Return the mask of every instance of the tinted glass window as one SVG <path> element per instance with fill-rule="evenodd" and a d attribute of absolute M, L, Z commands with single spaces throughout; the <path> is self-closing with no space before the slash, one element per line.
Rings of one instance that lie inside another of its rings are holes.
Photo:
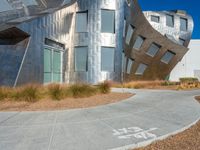
<path fill-rule="evenodd" d="M 183 31 L 187 31 L 187 19 L 183 18 L 180 18 L 180 30 Z"/>
<path fill-rule="evenodd" d="M 137 49 L 138 51 L 140 49 L 145 39 L 143 37 L 139 36 L 136 38 L 135 44 L 134 42 L 133 48 Z"/>
<path fill-rule="evenodd" d="M 156 55 L 160 48 L 160 46 L 154 43 L 152 44 L 151 45 L 149 49 L 148 48 L 147 54 L 152 57 L 154 57 Z"/>
<path fill-rule="evenodd" d="M 135 61 L 131 59 L 127 59 L 128 63 L 127 61 L 127 74 L 130 74 L 131 72 L 132 66 L 134 62 Z"/>
<path fill-rule="evenodd" d="M 75 71 L 87 71 L 88 54 L 88 47 L 76 47 L 75 50 Z"/>
<path fill-rule="evenodd" d="M 76 13 L 76 32 L 87 32 L 87 20 L 88 22 L 87 17 L 87 12 L 80 12 Z"/>
<path fill-rule="evenodd" d="M 126 38 L 126 44 L 129 44 L 132 37 L 134 30 L 134 28 L 131 24 L 130 26 L 129 24 L 127 33 Z"/>
<path fill-rule="evenodd" d="M 114 72 L 114 59 L 115 49 L 113 48 L 106 47 L 102 47 L 101 50 L 101 70 L 103 71 Z"/>
<path fill-rule="evenodd" d="M 151 21 L 159 23 L 160 19 L 160 17 L 158 16 L 151 16 Z"/>
<path fill-rule="evenodd" d="M 174 27 L 174 16 L 170 15 L 166 15 L 166 25 L 170 27 Z"/>
<path fill-rule="evenodd" d="M 109 10 L 101 10 L 101 31 L 104 33 L 115 33 L 115 11 Z"/>
<path fill-rule="evenodd" d="M 146 69 L 147 69 L 147 65 L 143 64 L 140 64 L 138 68 L 137 69 L 135 74 L 138 75 L 143 75 Z"/>
<path fill-rule="evenodd" d="M 162 62 L 168 64 L 169 64 L 169 63 L 173 58 L 175 55 L 176 54 L 170 51 L 167 51 L 161 59 Z"/>

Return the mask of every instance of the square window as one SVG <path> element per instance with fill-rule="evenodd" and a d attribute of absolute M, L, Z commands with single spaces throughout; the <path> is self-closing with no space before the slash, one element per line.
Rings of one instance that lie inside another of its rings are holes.
<path fill-rule="evenodd" d="M 114 72 L 114 62 L 115 52 L 115 48 L 106 47 L 102 47 L 101 50 L 101 70 L 103 71 L 110 72 Z"/>
<path fill-rule="evenodd" d="M 127 74 L 130 74 L 131 72 L 132 66 L 134 62 L 135 61 L 129 58 L 128 60 L 127 58 Z"/>
<path fill-rule="evenodd" d="M 143 64 L 140 64 L 138 68 L 137 69 L 135 74 L 138 75 L 143 75 L 146 69 L 147 69 L 147 65 Z"/>
<path fill-rule="evenodd" d="M 86 12 L 77 12 L 76 15 L 76 21 L 75 30 L 77 33 L 82 32 L 87 32 L 88 18 L 88 13 Z"/>
<path fill-rule="evenodd" d="M 151 17 L 151 21 L 159 23 L 160 22 L 160 18 L 161 17 L 157 16 L 152 15 Z"/>
<path fill-rule="evenodd" d="M 171 60 L 172 60 L 175 55 L 176 54 L 170 51 L 167 51 L 161 59 L 162 62 L 166 64 L 169 64 Z"/>
<path fill-rule="evenodd" d="M 188 25 L 187 19 L 183 18 L 180 18 L 180 30 L 183 31 L 187 31 Z"/>
<path fill-rule="evenodd" d="M 160 46 L 157 44 L 154 43 L 152 44 L 151 45 L 146 54 L 147 54 L 152 57 L 154 57 L 157 53 L 161 47 L 162 46 Z"/>
<path fill-rule="evenodd" d="M 125 39 L 126 43 L 127 44 L 129 45 L 130 42 L 134 31 L 135 29 L 131 24 L 130 26 L 129 24 L 128 29 L 126 37 L 126 41 Z"/>
<path fill-rule="evenodd" d="M 78 71 L 83 72 L 87 71 L 88 55 L 88 47 L 75 47 L 75 71 L 80 72 Z"/>
<path fill-rule="evenodd" d="M 101 10 L 101 29 L 102 33 L 115 33 L 115 11 L 111 10 Z"/>
<path fill-rule="evenodd" d="M 144 37 L 138 36 L 137 36 L 136 40 L 133 46 L 134 49 L 139 50 L 141 47 L 145 39 Z"/>
<path fill-rule="evenodd" d="M 174 16 L 170 15 L 166 15 L 166 25 L 170 27 L 174 27 Z"/>

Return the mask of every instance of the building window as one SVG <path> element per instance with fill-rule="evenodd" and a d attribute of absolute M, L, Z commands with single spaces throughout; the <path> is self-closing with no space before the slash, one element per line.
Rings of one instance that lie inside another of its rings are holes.
<path fill-rule="evenodd" d="M 88 63 L 88 47 L 75 47 L 75 71 L 78 72 L 85 72 L 87 71 Z"/>
<path fill-rule="evenodd" d="M 147 69 L 147 65 L 143 64 L 140 64 L 138 68 L 137 69 L 135 74 L 138 75 L 143 75 L 146 69 Z"/>
<path fill-rule="evenodd" d="M 134 60 L 129 58 L 128 60 L 127 58 L 127 74 L 130 74 L 131 72 L 132 66 L 134 62 Z"/>
<path fill-rule="evenodd" d="M 125 72 L 126 66 L 126 57 L 124 51 L 122 53 L 122 72 Z"/>
<path fill-rule="evenodd" d="M 171 60 L 172 60 L 175 55 L 176 54 L 170 51 L 167 51 L 161 59 L 162 62 L 166 64 L 169 64 Z"/>
<path fill-rule="evenodd" d="M 184 45 L 185 41 L 184 39 L 179 38 L 179 41 L 180 45 Z"/>
<path fill-rule="evenodd" d="M 123 37 L 125 37 L 126 27 L 126 19 L 124 19 L 124 24 L 123 33 Z"/>
<path fill-rule="evenodd" d="M 187 19 L 184 18 L 180 18 L 180 30 L 183 31 L 187 31 L 188 26 L 188 22 Z"/>
<path fill-rule="evenodd" d="M 157 53 L 161 47 L 160 45 L 153 43 L 152 43 L 146 54 L 147 54 L 152 57 L 154 57 Z"/>
<path fill-rule="evenodd" d="M 160 18 L 161 17 L 157 16 L 152 15 L 151 17 L 151 21 L 159 23 L 160 22 Z"/>
<path fill-rule="evenodd" d="M 44 83 L 57 82 L 62 82 L 62 58 L 63 52 L 59 50 L 52 48 L 48 48 L 48 47 L 44 49 Z"/>
<path fill-rule="evenodd" d="M 101 32 L 104 33 L 115 33 L 115 11 L 111 10 L 101 10 Z"/>
<path fill-rule="evenodd" d="M 137 36 L 136 40 L 133 46 L 134 49 L 138 50 L 142 47 L 143 41 L 144 43 L 145 38 L 141 36 Z"/>
<path fill-rule="evenodd" d="M 174 27 L 174 16 L 170 15 L 166 15 L 166 25 L 170 27 Z"/>
<path fill-rule="evenodd" d="M 126 43 L 127 44 L 129 45 L 130 42 L 134 31 L 135 29 L 131 24 L 130 26 L 129 24 L 128 29 L 126 37 L 126 41 L 125 39 Z"/>
<path fill-rule="evenodd" d="M 87 32 L 88 20 L 88 12 L 87 11 L 85 12 L 77 12 L 76 15 L 76 25 L 75 30 L 77 33 L 82 32 Z"/>
<path fill-rule="evenodd" d="M 115 52 L 115 48 L 106 47 L 102 47 L 101 50 L 101 70 L 103 71 L 110 72 L 114 72 L 114 60 Z"/>

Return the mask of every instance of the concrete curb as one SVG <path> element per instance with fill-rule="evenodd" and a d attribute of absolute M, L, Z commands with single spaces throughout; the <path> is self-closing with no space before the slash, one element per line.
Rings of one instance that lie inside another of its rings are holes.
<path fill-rule="evenodd" d="M 140 143 L 128 145 L 121 147 L 110 149 L 108 150 L 132 150 L 132 149 L 144 147 L 149 145 L 153 143 L 154 142 L 158 141 L 163 140 L 169 137 L 180 133 L 185 131 L 186 130 L 190 128 L 194 125 L 199 121 L 200 121 L 200 118 L 198 119 L 194 122 L 190 124 L 189 125 L 184 127 L 184 128 L 177 130 L 173 132 L 159 137 L 149 140 L 142 142 L 138 142 Z"/>

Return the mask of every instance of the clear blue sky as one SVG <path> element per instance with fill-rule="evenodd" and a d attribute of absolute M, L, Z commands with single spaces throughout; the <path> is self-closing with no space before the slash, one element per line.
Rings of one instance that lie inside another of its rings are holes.
<path fill-rule="evenodd" d="M 200 0 L 138 0 L 143 11 L 148 10 L 175 10 L 179 9 L 182 10 L 186 10 L 188 14 L 189 14 L 193 17 L 194 21 L 194 30 L 192 38 L 195 39 L 200 39 Z"/>

